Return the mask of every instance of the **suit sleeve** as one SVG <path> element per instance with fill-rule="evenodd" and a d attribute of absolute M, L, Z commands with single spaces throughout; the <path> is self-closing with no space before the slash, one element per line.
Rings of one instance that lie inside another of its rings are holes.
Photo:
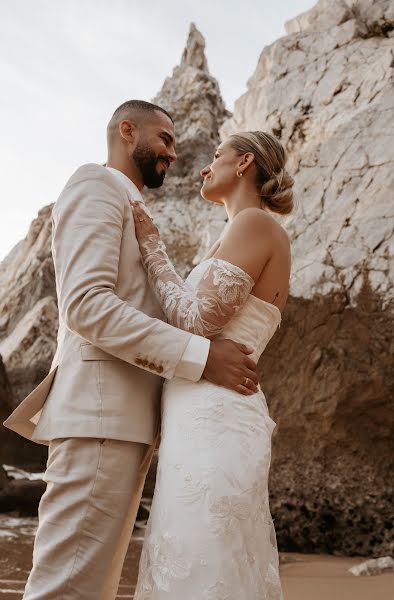
<path fill-rule="evenodd" d="M 180 363 L 191 338 L 190 334 L 144 314 L 117 296 L 115 292 L 123 228 L 124 211 L 127 203 L 123 197 L 124 192 L 115 185 L 112 177 L 89 171 L 82 176 L 70 180 L 55 206 L 53 213 L 53 254 L 60 313 L 67 328 L 94 345 L 120 359 L 170 379 Z M 195 378 L 196 370 L 191 369 L 190 378 Z M 205 347 L 205 360 L 208 351 Z"/>

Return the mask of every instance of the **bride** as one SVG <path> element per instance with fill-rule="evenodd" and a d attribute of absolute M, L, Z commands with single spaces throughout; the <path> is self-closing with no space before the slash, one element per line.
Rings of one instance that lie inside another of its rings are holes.
<path fill-rule="evenodd" d="M 177 378 L 165 382 L 162 400 L 162 430 L 155 492 L 141 557 L 135 600 L 278 600 L 282 598 L 275 533 L 269 509 L 268 482 L 272 432 L 276 424 L 271 420 L 262 391 L 246 396 L 215 385 L 203 379 L 196 383 Z M 254 348 L 251 359 L 257 360 L 279 325 L 288 294 L 290 270 L 290 246 L 287 234 L 268 211 L 287 215 L 293 207 L 292 179 L 285 170 L 285 151 L 277 139 L 266 133 L 257 131 L 233 135 L 218 147 L 212 163 L 200 172 L 204 179 L 201 194 L 206 201 L 224 204 L 229 218 L 229 227 L 207 256 L 184 281 L 179 277 L 167 255 L 158 230 L 139 203 L 133 203 L 134 220 L 142 257 L 150 282 L 170 323 L 185 330 L 210 338 L 219 336 L 233 339 Z"/>

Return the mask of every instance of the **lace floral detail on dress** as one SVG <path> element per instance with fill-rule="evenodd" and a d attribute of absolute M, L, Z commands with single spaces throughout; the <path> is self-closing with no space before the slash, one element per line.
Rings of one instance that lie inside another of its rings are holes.
<path fill-rule="evenodd" d="M 156 539 L 147 532 L 145 544 L 141 555 L 140 568 L 143 575 L 138 583 L 136 594 L 139 593 L 142 600 L 151 599 L 151 595 L 154 589 L 170 592 L 171 588 L 171 581 L 178 579 L 185 579 L 189 576 L 192 564 L 183 557 L 182 546 L 180 540 L 166 532 Z"/>
<path fill-rule="evenodd" d="M 162 399 L 162 432 L 155 492 L 142 552 L 135 600 L 282 600 L 275 532 L 269 508 L 268 481 L 271 452 L 271 436 L 275 424 L 269 415 L 264 395 L 261 391 L 247 397 L 213 384 L 202 378 L 199 382 L 191 382 L 181 378 L 173 378 L 165 383 Z M 194 268 L 185 283 L 178 277 L 157 238 L 141 252 L 156 294 L 162 293 L 162 304 L 171 322 L 208 336 L 219 330 L 222 335 L 251 346 L 257 359 L 274 333 L 280 319 L 279 309 L 248 295 L 253 283 L 247 274 L 228 262 L 210 258 Z"/>
<path fill-rule="evenodd" d="M 204 600 L 233 600 L 233 595 L 231 594 L 231 590 L 229 584 L 222 581 L 219 581 L 213 585 L 209 587 L 209 589 L 205 591 Z"/>
<path fill-rule="evenodd" d="M 156 235 L 150 235 L 141 244 L 141 252 L 143 263 L 147 270 L 149 281 L 167 317 L 169 323 L 181 329 L 206 337 L 211 337 L 219 333 L 223 328 L 245 304 L 254 285 L 253 279 L 239 267 L 221 259 L 210 259 L 209 266 L 203 275 L 197 287 L 193 288 L 179 277 L 167 255 L 163 242 Z"/>
<path fill-rule="evenodd" d="M 241 521 L 247 521 L 252 522 L 265 520 L 268 525 L 270 520 L 267 482 L 269 469 L 269 452 L 267 456 L 256 464 L 256 478 L 251 487 L 243 490 L 238 494 L 226 495 L 217 497 L 210 507 L 210 512 L 212 516 L 211 525 L 214 535 L 227 537 L 231 539 L 233 532 L 241 527 Z M 235 480 L 232 485 L 235 489 L 240 486 Z M 231 480 L 230 473 L 227 473 L 227 478 Z"/>

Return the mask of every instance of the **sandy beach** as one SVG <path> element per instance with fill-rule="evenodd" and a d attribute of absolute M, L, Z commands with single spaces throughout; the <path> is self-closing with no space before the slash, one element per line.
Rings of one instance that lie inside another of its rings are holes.
<path fill-rule="evenodd" d="M 394 574 L 385 574 L 369 577 L 356 577 L 347 570 L 354 565 L 362 562 L 366 558 L 351 558 L 322 555 L 284 554 L 281 559 L 288 562 L 281 566 L 281 576 L 285 600 L 392 600 L 394 593 Z"/>
<path fill-rule="evenodd" d="M 350 558 L 321 555 L 281 553 L 281 576 L 285 600 L 392 600 L 394 587 L 394 574 L 386 574 L 370 577 L 356 577 L 347 571 L 350 567 L 363 561 L 365 558 Z M 30 570 L 34 536 L 38 521 L 34 517 L 22 519 L 10 515 L 0 515 L 0 600 L 18 600 L 22 598 L 24 586 Z M 125 599 L 132 600 L 138 571 L 138 563 L 143 540 L 143 531 L 136 530 L 129 548 L 121 578 L 117 599 Z"/>

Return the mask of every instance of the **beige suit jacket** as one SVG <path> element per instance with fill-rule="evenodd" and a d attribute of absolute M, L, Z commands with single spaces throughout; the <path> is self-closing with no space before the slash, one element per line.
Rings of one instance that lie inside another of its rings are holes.
<path fill-rule="evenodd" d="M 52 247 L 55 269 L 59 311 L 59 325 L 57 350 L 48 376 L 16 409 L 5 422 L 5 426 L 28 438 L 40 443 L 63 437 L 97 437 L 151 443 L 157 431 L 162 377 L 171 378 L 175 375 L 197 381 L 202 374 L 209 349 L 209 341 L 164 323 L 161 308 L 150 287 L 140 257 L 129 200 L 142 198 L 137 189 L 121 172 L 94 164 L 88 164 L 79 168 L 69 180 L 54 207 L 52 217 L 53 232 Z"/>

